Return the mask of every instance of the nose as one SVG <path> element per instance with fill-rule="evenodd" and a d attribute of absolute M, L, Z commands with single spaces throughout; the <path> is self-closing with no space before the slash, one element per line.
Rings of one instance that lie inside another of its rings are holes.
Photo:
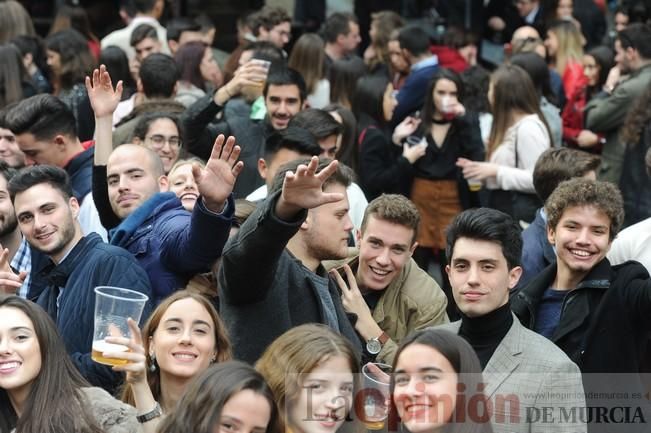
<path fill-rule="evenodd" d="M 467 285 L 475 286 L 479 285 L 480 280 L 479 277 L 479 270 L 478 266 L 470 266 L 468 273 Z"/>
<path fill-rule="evenodd" d="M 0 338 L 0 354 L 6 354 L 10 353 L 9 344 L 9 339 L 7 338 Z"/>
<path fill-rule="evenodd" d="M 186 345 L 191 343 L 191 335 L 192 329 L 188 328 L 189 329 L 186 329 L 181 333 L 179 341 L 182 344 L 186 344 Z"/>
<path fill-rule="evenodd" d="M 354 227 L 351 219 L 348 213 L 347 213 L 345 217 L 345 227 L 344 227 L 347 232 L 350 232 Z"/>
<path fill-rule="evenodd" d="M 408 384 L 405 388 L 405 394 L 409 395 L 410 396 L 418 396 L 423 394 L 424 390 L 424 385 L 421 381 L 414 377 L 411 377 Z"/>
<path fill-rule="evenodd" d="M 376 262 L 381 265 L 388 265 L 390 261 L 389 256 L 390 253 L 388 248 L 384 248 L 380 254 L 376 257 Z"/>
<path fill-rule="evenodd" d="M 129 182 L 127 176 L 120 176 L 118 183 L 118 189 L 120 192 L 127 191 L 130 189 L 129 186 Z"/>
<path fill-rule="evenodd" d="M 585 245 L 590 244 L 589 228 L 585 228 L 579 231 L 576 241 L 577 244 Z"/>
<path fill-rule="evenodd" d="M 332 389 L 328 394 L 327 398 L 324 404 L 329 410 L 335 411 L 342 408 L 346 406 L 346 397 L 342 395 L 337 389 Z"/>

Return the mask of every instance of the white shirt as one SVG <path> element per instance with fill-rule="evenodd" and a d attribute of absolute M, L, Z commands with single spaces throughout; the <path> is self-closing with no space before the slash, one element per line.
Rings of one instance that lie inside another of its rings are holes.
<path fill-rule="evenodd" d="M 101 50 L 109 46 L 116 46 L 120 48 L 126 53 L 129 60 L 132 60 L 135 56 L 135 51 L 130 44 L 130 40 L 133 30 L 141 24 L 148 24 L 156 28 L 158 38 L 161 44 L 161 51 L 165 54 L 170 54 L 169 48 L 167 42 L 166 30 L 155 18 L 147 16 L 139 16 L 134 18 L 126 27 L 113 31 L 101 40 Z"/>
<path fill-rule="evenodd" d="M 619 264 L 629 260 L 635 260 L 641 263 L 651 274 L 651 218 L 649 218 L 628 227 L 619 233 L 613 242 L 607 257 L 613 265 Z"/>

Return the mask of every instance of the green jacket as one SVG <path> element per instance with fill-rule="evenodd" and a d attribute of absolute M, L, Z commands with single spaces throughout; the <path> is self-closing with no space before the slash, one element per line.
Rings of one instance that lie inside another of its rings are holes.
<path fill-rule="evenodd" d="M 401 272 L 384 291 L 372 313 L 374 319 L 378 325 L 390 338 L 383 346 L 376 358 L 377 362 L 392 364 L 400 341 L 407 335 L 413 331 L 449 322 L 446 312 L 447 302 L 446 296 L 436 281 L 417 265 L 414 260 L 410 259 Z M 357 268 L 359 257 L 357 254 L 348 261 L 354 273 Z"/>
<path fill-rule="evenodd" d="M 623 161 L 626 147 L 619 141 L 619 133 L 627 114 L 636 98 L 642 94 L 651 81 L 651 63 L 636 71 L 626 80 L 617 85 L 611 95 L 593 98 L 585 107 L 585 128 L 591 131 L 605 134 L 606 142 L 603 148 L 598 175 L 599 180 L 603 180 L 618 184 L 621 177 Z"/>

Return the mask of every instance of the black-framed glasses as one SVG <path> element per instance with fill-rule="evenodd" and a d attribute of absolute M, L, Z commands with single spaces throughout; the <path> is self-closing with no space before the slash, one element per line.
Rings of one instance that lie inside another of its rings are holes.
<path fill-rule="evenodd" d="M 167 142 L 171 148 L 180 148 L 182 144 L 181 138 L 177 136 L 173 136 L 167 137 L 163 135 L 159 134 L 155 134 L 153 135 L 145 137 L 145 140 L 148 140 L 151 146 L 156 149 L 162 149 Z"/>

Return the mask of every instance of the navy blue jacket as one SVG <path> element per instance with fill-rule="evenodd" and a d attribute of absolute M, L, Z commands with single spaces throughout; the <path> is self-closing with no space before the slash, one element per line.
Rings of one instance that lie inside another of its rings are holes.
<path fill-rule="evenodd" d="M 90 146 L 90 147 L 72 158 L 64 168 L 70 177 L 71 183 L 75 196 L 79 200 L 80 204 L 84 198 L 92 189 L 92 174 L 94 155 L 94 146 Z"/>
<path fill-rule="evenodd" d="M 419 68 L 409 74 L 406 79 L 403 85 L 398 92 L 397 98 L 398 104 L 394 111 L 391 123 L 394 126 L 398 124 L 410 114 L 421 109 L 424 103 L 427 88 L 432 77 L 439 67 L 438 64 L 434 64 Z"/>
<path fill-rule="evenodd" d="M 146 219 L 140 224 L 130 236 L 118 242 L 112 237 L 111 244 L 118 245 L 131 252 L 148 275 L 153 289 L 153 300 L 156 304 L 176 290 L 184 288 L 189 280 L 196 274 L 208 271 L 213 263 L 220 257 L 229 234 L 232 216 L 235 208 L 233 198 L 229 196 L 228 203 L 222 214 L 215 214 L 206 209 L 200 197 L 192 213 L 184 209 L 179 199 L 172 193 L 165 193 L 166 200 L 156 206 Z M 150 200 L 161 197 L 160 193 L 149 199 Z M 144 207 L 148 206 L 149 201 L 140 205 Z M 122 223 L 118 228 L 123 227 Z"/>
<path fill-rule="evenodd" d="M 535 220 L 522 232 L 523 244 L 522 257 L 521 261 L 523 272 L 515 290 L 525 286 L 530 281 L 542 272 L 543 270 L 556 261 L 556 255 L 553 246 L 548 242 L 546 224 L 541 214 L 541 208 L 536 213 Z"/>
<path fill-rule="evenodd" d="M 98 286 L 112 286 L 128 288 L 145 294 L 151 298 L 151 290 L 147 275 L 130 253 L 121 248 L 103 243 L 99 235 L 91 233 L 76 244 L 65 259 L 58 266 L 51 262 L 40 271 L 41 275 L 48 280 L 48 285 L 39 297 L 38 302 L 54 320 L 68 352 L 84 377 L 93 385 L 112 391 L 120 381 L 120 377 L 109 367 L 94 362 L 91 358 L 94 324 L 95 293 L 94 288 Z M 151 310 L 149 301 L 143 313 L 142 322 L 147 318 Z M 57 296 L 59 305 L 57 309 Z"/>

